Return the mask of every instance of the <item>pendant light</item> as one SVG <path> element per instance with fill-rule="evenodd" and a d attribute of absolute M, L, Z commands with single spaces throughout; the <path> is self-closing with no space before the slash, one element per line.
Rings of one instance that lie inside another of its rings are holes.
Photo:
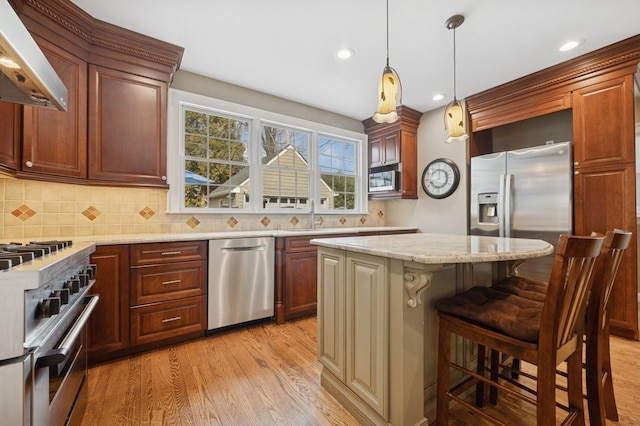
<path fill-rule="evenodd" d="M 398 120 L 398 115 L 396 109 L 396 98 L 400 99 L 397 103 L 401 104 L 402 94 L 402 88 L 399 76 L 395 70 L 389 66 L 389 9 L 388 0 L 386 2 L 386 54 L 386 65 L 383 71 L 378 87 L 378 91 L 379 97 L 377 110 L 373 116 L 373 120 L 379 123 L 392 123 Z"/>
<path fill-rule="evenodd" d="M 461 104 L 456 97 L 456 50 L 455 31 L 464 21 L 464 17 L 461 15 L 455 15 L 446 20 L 446 28 L 453 31 L 453 96 L 454 94 L 453 100 L 446 108 L 444 117 L 446 130 L 448 135 L 446 143 L 451 143 L 457 141 L 465 141 L 468 137 L 465 131 L 464 121 L 464 112 Z"/>

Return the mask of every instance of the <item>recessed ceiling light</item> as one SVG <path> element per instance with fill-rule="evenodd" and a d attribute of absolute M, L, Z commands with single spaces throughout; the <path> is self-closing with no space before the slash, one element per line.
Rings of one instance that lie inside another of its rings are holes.
<path fill-rule="evenodd" d="M 347 48 L 341 48 L 336 51 L 336 57 L 342 60 L 345 60 L 351 58 L 355 53 L 353 49 Z"/>
<path fill-rule="evenodd" d="M 574 49 L 579 46 L 583 42 L 580 40 L 574 40 L 567 42 L 562 45 L 559 47 L 559 51 L 564 52 Z"/>
<path fill-rule="evenodd" d="M 432 100 L 437 101 L 441 100 L 445 98 L 446 94 L 440 93 L 436 94 L 432 97 Z"/>

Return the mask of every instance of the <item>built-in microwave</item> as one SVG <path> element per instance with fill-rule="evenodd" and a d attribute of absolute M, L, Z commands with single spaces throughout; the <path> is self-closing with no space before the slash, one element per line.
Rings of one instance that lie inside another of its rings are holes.
<path fill-rule="evenodd" d="M 388 191 L 397 190 L 397 171 L 393 170 L 387 171 L 382 171 L 371 173 L 369 175 L 369 192 L 373 192 Z"/>

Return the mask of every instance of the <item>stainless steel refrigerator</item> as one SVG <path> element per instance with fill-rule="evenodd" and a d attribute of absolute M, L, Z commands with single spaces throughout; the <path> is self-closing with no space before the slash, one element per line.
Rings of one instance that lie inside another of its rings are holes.
<path fill-rule="evenodd" d="M 573 234 L 572 212 L 573 176 L 571 142 L 564 142 L 484 155 L 471 158 L 471 167 L 470 234 L 475 235 L 483 235 L 543 239 L 556 247 L 560 234 Z M 528 260 L 518 270 L 520 275 L 535 279 L 548 280 L 551 271 L 554 255 Z"/>

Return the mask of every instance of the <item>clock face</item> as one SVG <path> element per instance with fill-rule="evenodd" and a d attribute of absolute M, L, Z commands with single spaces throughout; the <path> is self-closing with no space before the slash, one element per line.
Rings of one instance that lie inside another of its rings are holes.
<path fill-rule="evenodd" d="M 441 158 L 435 160 L 428 164 L 423 173 L 422 178 L 422 187 L 426 194 L 433 198 L 438 199 L 446 198 L 455 191 L 459 183 L 460 176 L 458 168 L 454 162 L 448 159 Z"/>

